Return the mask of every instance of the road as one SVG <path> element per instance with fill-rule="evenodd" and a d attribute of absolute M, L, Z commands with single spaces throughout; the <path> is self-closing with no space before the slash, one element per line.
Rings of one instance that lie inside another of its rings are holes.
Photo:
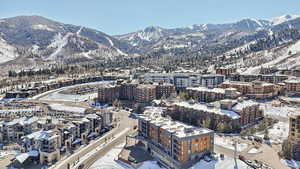
<path fill-rule="evenodd" d="M 66 158 L 59 161 L 49 169 L 69 169 L 68 165 L 72 168 L 76 162 L 89 153 L 89 152 L 94 151 L 98 149 L 98 151 L 97 151 L 87 159 L 81 163 L 85 164 L 85 168 L 87 168 L 93 164 L 97 159 L 104 155 L 111 149 L 115 146 L 125 141 L 126 135 L 128 135 L 133 132 L 134 132 L 134 127 L 137 123 L 137 121 L 128 117 L 128 114 L 124 111 L 119 114 L 120 119 L 119 123 L 119 127 L 117 127 L 107 134 L 105 135 L 101 138 L 81 149 L 77 152 Z M 116 138 L 112 141 L 110 142 L 105 140 L 110 140 L 118 135 L 118 133 L 122 133 L 121 136 L 120 136 Z M 105 146 L 99 150 L 98 146 L 99 147 L 105 143 L 106 142 Z M 123 132 L 126 128 L 130 129 L 129 130 L 125 132 Z"/>

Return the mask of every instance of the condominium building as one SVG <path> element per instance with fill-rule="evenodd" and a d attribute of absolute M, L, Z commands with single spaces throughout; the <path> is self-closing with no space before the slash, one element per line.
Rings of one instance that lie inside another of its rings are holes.
<path fill-rule="evenodd" d="M 288 144 L 290 147 L 290 149 L 291 157 L 296 160 L 300 160 L 300 114 L 293 114 L 289 116 L 289 129 Z"/>
<path fill-rule="evenodd" d="M 149 103 L 154 100 L 156 99 L 156 87 L 155 85 L 145 84 L 140 84 L 142 85 L 138 85 L 135 91 L 135 97 L 134 97 L 136 102 L 141 103 Z"/>
<path fill-rule="evenodd" d="M 218 74 L 223 75 L 227 77 L 232 74 L 236 72 L 236 68 L 217 68 L 216 70 L 216 74 Z"/>
<path fill-rule="evenodd" d="M 300 78 L 294 78 L 292 79 L 286 80 L 285 82 L 286 86 L 287 94 L 292 95 L 299 95 L 300 93 Z"/>
<path fill-rule="evenodd" d="M 256 99 L 263 99 L 275 97 L 283 91 L 283 89 L 281 86 L 270 83 L 258 81 L 250 82 L 229 81 L 228 81 L 227 81 L 218 86 L 221 88 L 234 88 L 238 90 L 243 96 L 245 96 Z"/>
<path fill-rule="evenodd" d="M 171 84 L 165 83 L 160 83 L 156 85 L 156 99 L 159 99 L 163 97 L 164 96 L 166 98 L 170 97 L 171 95 L 176 93 L 175 88 L 175 86 Z"/>
<path fill-rule="evenodd" d="M 105 85 L 101 85 L 98 90 L 98 101 L 102 103 L 112 103 L 116 100 L 119 99 L 120 95 L 120 87 L 116 85 L 108 84 L 103 84 Z"/>
<path fill-rule="evenodd" d="M 231 74 L 229 77 L 230 80 L 233 81 L 250 82 L 257 81 L 261 81 L 269 83 L 274 83 L 274 84 L 283 82 L 284 81 L 288 79 L 288 77 L 287 75 L 273 74 Z"/>
<path fill-rule="evenodd" d="M 219 122 L 225 123 L 232 126 L 233 129 L 243 128 L 260 120 L 264 117 L 263 112 L 259 107 L 259 103 L 257 103 L 251 100 L 242 100 L 240 99 L 236 100 L 227 99 L 207 104 L 192 103 L 186 102 L 177 102 L 172 105 L 170 111 L 168 112 L 170 116 L 174 119 L 185 122 L 191 123 L 198 126 L 202 126 L 206 120 L 210 119 L 212 121 L 216 124 L 221 123 Z M 212 129 L 217 129 L 217 126 L 212 126 L 211 130 Z"/>
<path fill-rule="evenodd" d="M 144 75 L 144 79 L 147 81 L 156 82 L 161 82 L 173 84 L 176 88 L 177 91 L 182 90 L 188 87 L 202 86 L 209 87 L 215 87 L 223 82 L 224 82 L 225 76 L 221 75 L 213 74 L 201 75 L 201 74 L 181 73 L 167 73 L 169 74 L 164 73 L 160 73 L 152 74 L 149 73 Z"/>
<path fill-rule="evenodd" d="M 159 107 L 147 107 L 143 115 L 140 116 L 138 122 L 138 127 L 139 135 L 143 137 L 146 142 L 148 149 L 153 156 L 159 161 L 170 168 L 182 169 L 183 168 L 188 168 L 204 156 L 213 152 L 214 138 L 214 131 L 204 128 L 200 128 L 188 125 L 162 117 L 161 114 L 163 108 Z"/>
<path fill-rule="evenodd" d="M 236 89 L 232 88 L 227 89 L 219 88 L 213 88 L 199 87 L 196 87 L 192 88 L 187 88 L 186 90 L 190 96 L 198 101 L 205 102 L 211 102 L 221 100 L 227 98 L 232 98 L 232 99 L 236 98 L 241 95 L 240 94 Z"/>
<path fill-rule="evenodd" d="M 25 146 L 27 150 L 37 150 L 39 151 L 40 159 L 40 163 L 43 164 L 50 164 L 50 165 L 54 163 L 60 159 L 61 137 L 58 131 L 56 130 L 50 130 L 44 131 L 46 130 L 41 130 L 25 136 L 23 138 L 24 148 Z"/>

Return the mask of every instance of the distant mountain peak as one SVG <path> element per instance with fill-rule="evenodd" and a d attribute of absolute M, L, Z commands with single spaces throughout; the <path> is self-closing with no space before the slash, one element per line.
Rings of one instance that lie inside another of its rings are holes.
<path fill-rule="evenodd" d="M 267 21 L 269 21 L 273 24 L 271 25 L 276 25 L 292 20 L 300 17 L 300 15 L 291 14 L 287 14 L 285 15 L 284 15 L 277 17 L 272 18 Z"/>
<path fill-rule="evenodd" d="M 150 27 L 147 27 L 142 31 L 146 32 L 150 32 L 148 33 L 153 32 L 159 32 L 163 30 L 164 29 L 158 26 L 148 26 Z"/>

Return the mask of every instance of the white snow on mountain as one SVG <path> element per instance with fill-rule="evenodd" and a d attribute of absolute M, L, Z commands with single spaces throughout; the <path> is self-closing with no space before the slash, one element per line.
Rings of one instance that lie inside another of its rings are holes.
<path fill-rule="evenodd" d="M 80 35 L 81 32 L 84 27 L 80 27 L 80 29 L 75 33 L 78 35 Z"/>
<path fill-rule="evenodd" d="M 282 16 L 269 19 L 269 21 L 273 24 L 271 25 L 276 25 L 292 20 L 300 17 L 300 15 L 288 14 L 286 15 L 284 15 Z"/>
<path fill-rule="evenodd" d="M 18 56 L 17 52 L 16 51 L 15 47 L 12 46 L 6 43 L 6 41 L 0 38 L 0 63 L 4 63 L 9 61 L 12 60 L 16 59 Z"/>
<path fill-rule="evenodd" d="M 111 46 L 114 46 L 114 44 L 110 38 L 109 37 L 105 37 L 109 42 Z"/>
<path fill-rule="evenodd" d="M 48 59 L 53 60 L 54 60 L 61 51 L 66 44 L 68 43 L 68 39 L 72 34 L 73 33 L 68 33 L 64 36 L 62 36 L 59 32 L 54 38 L 52 42 L 48 47 L 52 47 L 57 49 L 48 57 Z"/>
<path fill-rule="evenodd" d="M 48 27 L 47 25 L 37 24 L 38 25 L 33 25 L 32 28 L 33 29 L 37 30 L 41 30 L 54 31 L 53 29 Z"/>
<path fill-rule="evenodd" d="M 292 68 L 300 65 L 300 56 L 298 55 L 292 55 L 300 52 L 300 41 L 297 41 L 296 43 L 286 48 L 284 48 L 276 52 L 275 52 L 272 50 L 259 52 L 262 56 L 263 57 L 270 60 L 260 65 L 252 67 L 248 67 L 246 71 L 244 71 L 245 74 L 258 73 L 261 67 L 270 67 L 275 66 L 281 68 Z"/>

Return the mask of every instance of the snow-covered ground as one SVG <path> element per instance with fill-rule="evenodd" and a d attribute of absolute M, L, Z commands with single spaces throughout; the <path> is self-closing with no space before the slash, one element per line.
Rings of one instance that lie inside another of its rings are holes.
<path fill-rule="evenodd" d="M 46 96 L 41 98 L 41 100 L 50 101 L 64 101 L 77 102 L 81 102 L 87 100 L 93 99 L 93 98 L 97 97 L 97 93 L 93 93 L 84 95 L 75 95 L 63 94 L 55 92 L 56 93 L 52 93 Z"/>
<path fill-rule="evenodd" d="M 123 146 L 124 145 L 119 145 L 110 151 L 103 157 L 101 158 L 89 168 L 92 169 L 134 169 L 134 168 L 123 163 L 115 160 L 120 152 Z M 219 159 L 216 161 L 206 162 L 203 160 L 197 163 L 192 167 L 189 169 L 233 169 L 235 165 L 234 159 L 227 157 L 226 157 L 222 160 L 223 159 Z M 137 169 L 165 169 L 158 165 L 156 161 L 146 161 Z M 237 159 L 237 169 L 247 169 L 247 165 L 241 161 Z"/>
<path fill-rule="evenodd" d="M 61 104 L 51 104 L 48 106 L 50 106 L 52 110 L 62 111 L 71 112 L 83 114 L 84 113 L 86 109 L 81 107 L 68 106 Z"/>
<path fill-rule="evenodd" d="M 272 144 L 273 143 L 281 143 L 286 139 L 287 139 L 289 131 L 289 126 L 288 122 L 279 122 L 275 124 L 274 125 L 270 130 L 269 128 L 269 136 Z"/>
<path fill-rule="evenodd" d="M 294 57 L 290 57 L 289 52 L 293 52 L 291 53 L 294 54 L 300 52 L 300 41 L 297 41 L 296 43 L 292 45 L 287 48 L 282 49 L 279 51 L 275 53 L 273 50 L 260 52 L 263 56 L 265 58 L 272 59 L 273 56 L 277 55 L 278 57 L 274 59 L 260 65 L 252 67 L 250 67 L 245 71 L 242 73 L 248 74 L 259 73 L 260 68 L 263 67 L 270 67 L 275 66 L 283 68 L 291 68 L 299 65 L 300 63 L 300 56 Z"/>
<path fill-rule="evenodd" d="M 281 117 L 288 118 L 288 115 L 292 114 L 297 112 L 297 109 L 295 108 L 284 106 L 277 107 L 273 105 L 265 103 L 266 104 L 261 104 L 260 108 L 263 110 L 265 115 L 267 115 L 275 117 Z"/>
<path fill-rule="evenodd" d="M 16 51 L 15 47 L 12 46 L 7 43 L 7 42 L 0 38 L 0 63 L 8 62 L 8 61 L 16 59 L 18 56 L 17 52 Z"/>
<path fill-rule="evenodd" d="M 281 162 L 285 165 L 291 168 L 298 169 L 300 169 L 300 161 L 288 160 L 286 160 L 282 159 Z"/>
<path fill-rule="evenodd" d="M 287 122 L 281 122 L 281 121 L 277 123 L 270 129 L 268 129 L 269 133 L 270 141 L 271 144 L 280 144 L 286 139 L 287 139 L 289 131 L 289 123 Z M 263 138 L 264 136 L 263 132 L 258 134 L 256 134 L 254 135 Z"/>
<path fill-rule="evenodd" d="M 225 137 L 225 136 L 222 137 L 215 135 L 214 139 L 215 137 L 215 140 L 214 141 L 216 145 L 221 146 L 228 149 L 233 150 L 234 150 L 234 143 L 233 138 L 229 137 Z M 237 151 L 241 152 L 242 151 L 244 150 L 249 146 L 245 143 L 238 143 L 237 146 Z"/>

